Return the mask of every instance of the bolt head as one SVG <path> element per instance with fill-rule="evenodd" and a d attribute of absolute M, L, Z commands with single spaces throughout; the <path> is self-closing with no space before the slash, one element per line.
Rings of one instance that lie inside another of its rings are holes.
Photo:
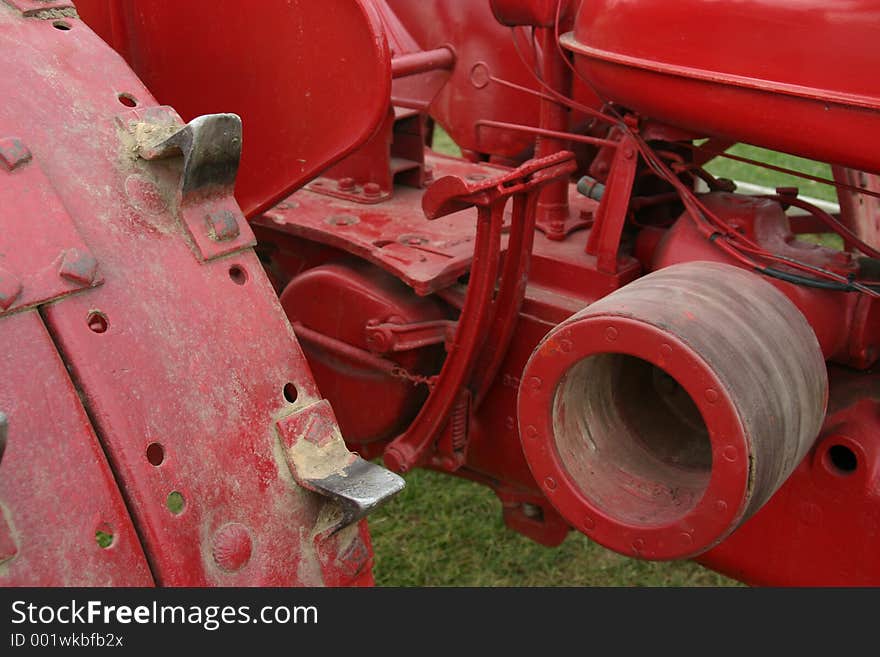
<path fill-rule="evenodd" d="M 17 138 L 11 137 L 0 139 L 0 161 L 5 167 L 7 171 L 12 171 L 31 160 L 32 155 L 28 148 Z"/>
<path fill-rule="evenodd" d="M 236 238 L 240 235 L 240 230 L 236 216 L 231 210 L 221 210 L 207 214 L 207 219 L 210 236 L 215 241 L 228 241 Z"/>
<path fill-rule="evenodd" d="M 372 351 L 377 352 L 384 352 L 388 350 L 390 341 L 390 337 L 383 331 L 373 328 L 369 328 L 367 331 L 366 340 L 368 348 Z"/>
<path fill-rule="evenodd" d="M 71 248 L 64 252 L 58 272 L 61 277 L 73 283 L 84 286 L 89 286 L 95 281 L 98 265 L 97 261 L 91 254 L 81 251 L 76 248 Z"/>
<path fill-rule="evenodd" d="M 331 225 L 338 226 L 347 226 L 356 224 L 360 221 L 357 216 L 349 214 L 339 214 L 330 216 L 326 221 Z"/>
<path fill-rule="evenodd" d="M 369 197 L 377 197 L 381 195 L 382 191 L 380 185 L 376 183 L 367 183 L 363 189 L 365 195 Z"/>
<path fill-rule="evenodd" d="M 0 310 L 7 310 L 16 300 L 19 296 L 22 290 L 22 284 L 18 278 L 3 268 L 0 268 Z"/>
<path fill-rule="evenodd" d="M 418 246 L 426 244 L 430 242 L 428 238 L 424 236 L 412 234 L 405 234 L 407 235 L 402 235 L 398 238 L 398 242 L 410 246 Z"/>

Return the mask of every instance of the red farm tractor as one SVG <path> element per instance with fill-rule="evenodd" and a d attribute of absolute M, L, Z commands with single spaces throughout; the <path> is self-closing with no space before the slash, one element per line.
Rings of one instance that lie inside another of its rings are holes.
<path fill-rule="evenodd" d="M 402 473 L 424 467 L 482 483 L 498 494 L 507 527 L 551 547 L 575 530 L 632 559 L 689 559 L 751 584 L 880 585 L 880 177 L 879 1 L 666 0 L 0 0 L 0 431 L 0 585 L 369 585 L 374 580 L 366 513 L 403 487 Z M 830 163 L 839 203 L 830 209 L 786 186 L 749 194 L 705 167 L 740 142 Z M 431 147 L 439 126 L 461 147 L 461 158 L 440 154 Z M 798 236 L 836 232 L 844 247 L 830 248 Z"/>

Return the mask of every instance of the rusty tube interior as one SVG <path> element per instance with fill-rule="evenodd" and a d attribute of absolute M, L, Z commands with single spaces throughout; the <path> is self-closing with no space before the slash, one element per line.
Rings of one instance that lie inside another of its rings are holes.
<path fill-rule="evenodd" d="M 584 491 L 596 506 L 629 525 L 653 525 L 671 522 L 692 510 L 705 491 L 712 469 L 712 450 L 707 427 L 693 399 L 675 379 L 663 370 L 636 357 L 613 352 L 587 357 L 573 366 L 557 390 L 554 407 L 556 445 L 565 467 L 576 480 L 588 483 Z"/>

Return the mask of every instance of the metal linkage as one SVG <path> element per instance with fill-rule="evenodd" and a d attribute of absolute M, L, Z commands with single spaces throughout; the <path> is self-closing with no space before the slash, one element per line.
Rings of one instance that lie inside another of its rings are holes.
<path fill-rule="evenodd" d="M 483 394 L 493 377 L 509 343 L 524 292 L 533 238 L 537 195 L 545 185 L 568 176 L 575 168 L 574 156 L 568 152 L 561 152 L 548 157 L 529 161 L 522 166 L 499 177 L 470 184 L 457 177 L 445 177 L 434 183 L 423 198 L 423 208 L 428 220 L 435 219 L 473 206 L 477 207 L 477 234 L 466 299 L 447 358 L 432 391 L 415 420 L 405 432 L 389 444 L 384 453 L 385 464 L 395 471 L 404 472 L 424 462 L 449 421 L 453 410 L 460 401 L 463 389 L 468 388 Z M 511 229 L 504 269 L 496 292 L 501 252 L 500 240 L 507 201 L 513 197 Z M 438 466 L 455 471 L 464 461 L 466 442 L 459 437 L 456 442 L 460 447 L 436 460 Z M 475 377 L 481 358 L 486 366 Z"/>
<path fill-rule="evenodd" d="M 439 320 L 407 323 L 394 321 L 380 322 L 370 320 L 366 328 L 366 341 L 372 351 L 378 353 L 400 352 L 416 349 L 435 344 L 450 343 L 457 329 L 457 323 L 449 320 Z"/>

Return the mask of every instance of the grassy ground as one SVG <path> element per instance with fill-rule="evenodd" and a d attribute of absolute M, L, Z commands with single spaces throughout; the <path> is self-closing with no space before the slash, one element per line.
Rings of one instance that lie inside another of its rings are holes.
<path fill-rule="evenodd" d="M 793 186 L 799 188 L 801 195 L 836 202 L 837 198 L 835 188 L 831 186 L 749 165 L 725 158 L 717 158 L 706 167 L 714 175 L 770 187 L 783 186 Z M 737 144 L 728 151 L 731 154 L 794 170 L 827 179 L 832 179 L 831 168 L 825 164 L 744 144 Z"/>
<path fill-rule="evenodd" d="M 407 488 L 394 500 L 370 516 L 370 525 L 376 553 L 375 573 L 377 584 L 387 586 L 710 586 L 730 585 L 736 583 L 691 562 L 652 563 L 628 559 L 603 548 L 573 531 L 559 548 L 546 548 L 504 527 L 499 502 L 490 490 L 476 484 L 430 471 L 415 471 L 407 475 Z"/>
<path fill-rule="evenodd" d="M 371 527 L 376 554 L 375 574 L 378 585 L 394 586 L 729 586 L 737 583 L 691 562 L 646 562 L 628 559 L 605 549 L 573 531 L 560 548 L 545 548 L 505 528 L 502 521 L 500 504 L 489 488 L 429 471 L 416 471 L 407 475 L 407 488 L 394 500 L 371 516 Z M 713 174 L 768 186 L 792 185 L 800 187 L 803 194 L 835 201 L 832 188 L 725 160 L 719 160 L 710 166 Z M 830 170 L 824 165 L 738 144 L 733 153 L 830 178 Z M 435 149 L 455 154 L 458 148 L 439 130 L 435 137 Z"/>

